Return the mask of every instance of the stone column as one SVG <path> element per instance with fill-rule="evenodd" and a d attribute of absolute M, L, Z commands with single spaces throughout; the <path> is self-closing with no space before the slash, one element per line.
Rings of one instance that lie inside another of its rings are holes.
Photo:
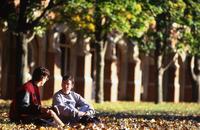
<path fill-rule="evenodd" d="M 119 69 L 119 86 L 118 99 L 121 100 L 125 100 L 126 98 L 127 82 L 128 65 L 128 56 L 127 45 L 126 47 L 123 43 L 123 45 L 119 46 L 121 45 L 118 46 L 119 50 L 118 48 L 119 57 L 118 61 L 119 67 L 118 65 Z"/>
<path fill-rule="evenodd" d="M 57 32 L 50 32 L 48 35 L 48 47 L 46 59 L 46 65 L 49 70 L 50 70 L 50 75 L 51 73 L 49 80 L 46 84 L 47 87 L 44 87 L 43 92 L 43 97 L 44 99 L 48 99 L 52 98 L 52 95 L 56 92 L 61 89 L 62 76 L 61 75 L 61 61 L 60 57 L 61 57 L 60 47 L 58 41 L 59 33 Z"/>
<path fill-rule="evenodd" d="M 105 65 L 104 78 L 104 99 L 110 101 L 117 101 L 118 93 L 118 77 L 117 73 L 118 69 L 117 64 L 116 47 L 114 43 L 112 43 L 108 45 L 105 61 Z"/>
<path fill-rule="evenodd" d="M 148 96 L 148 91 L 149 77 L 149 57 L 144 55 L 142 58 L 142 75 L 143 87 L 143 91 L 142 98 L 145 102 L 147 100 Z"/>
<path fill-rule="evenodd" d="M 88 101 L 92 100 L 92 85 L 91 70 L 92 56 L 90 52 L 89 53 L 90 48 L 89 39 L 85 38 L 87 39 L 79 39 L 76 48 L 77 46 L 76 57 L 76 68 L 75 73 L 76 71 L 75 80 L 75 88 L 74 88 L 76 92 L 80 94 Z"/>
<path fill-rule="evenodd" d="M 129 52 L 129 60 L 128 75 L 127 90 L 128 88 L 127 93 L 127 98 L 130 100 L 134 100 L 136 102 L 140 102 L 141 96 L 142 76 L 141 65 L 141 61 L 139 57 L 139 49 L 137 45 L 135 44 L 136 45 L 131 45 L 129 49 L 130 49 Z"/>
<path fill-rule="evenodd" d="M 180 100 L 181 102 L 184 101 L 184 97 L 185 93 L 184 95 L 185 91 L 185 88 L 187 84 L 187 81 L 191 80 L 187 77 L 189 77 L 192 75 L 188 76 L 188 73 L 191 73 L 188 71 L 190 67 L 188 67 L 188 59 L 189 59 L 186 54 L 185 52 L 184 54 L 184 52 L 180 54 L 181 58 L 180 67 L 180 76 L 179 74 L 180 78 Z"/>

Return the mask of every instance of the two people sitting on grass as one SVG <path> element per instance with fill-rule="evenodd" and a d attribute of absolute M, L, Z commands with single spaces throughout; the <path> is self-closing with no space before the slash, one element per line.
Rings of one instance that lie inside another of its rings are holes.
<path fill-rule="evenodd" d="M 98 123 L 100 122 L 98 118 L 94 117 L 95 112 L 93 108 L 87 103 L 86 103 L 85 99 L 78 94 L 70 90 L 73 88 L 74 84 L 74 79 L 71 75 L 67 75 L 63 76 L 62 83 L 62 89 L 57 92 L 53 97 L 53 106 L 50 108 L 46 108 L 41 105 L 41 102 L 39 88 L 44 86 L 50 74 L 49 70 L 43 67 L 39 67 L 34 70 L 31 80 L 27 82 L 21 87 L 17 91 L 16 95 L 12 102 L 11 103 L 10 108 L 9 117 L 12 122 L 21 123 L 33 123 L 37 125 L 43 125 L 64 126 L 64 123 L 77 123 L 79 122 L 85 124 L 92 122 L 90 123 Z"/>
<path fill-rule="evenodd" d="M 98 123 L 101 121 L 96 117 L 94 116 L 95 114 L 94 108 L 86 102 L 86 101 L 82 96 L 75 92 L 70 90 L 74 87 L 74 79 L 72 75 L 69 75 L 67 74 L 63 76 L 61 85 L 62 87 L 62 89 L 55 93 L 55 94 L 53 97 L 53 104 L 52 104 L 55 109 L 56 107 L 58 111 L 58 115 L 63 122 L 69 124 L 77 123 L 78 122 L 83 124 L 92 123 Z"/>
<path fill-rule="evenodd" d="M 18 123 L 33 123 L 37 125 L 42 125 L 46 124 L 53 125 L 57 125 L 64 126 L 64 124 L 53 110 L 54 109 L 45 108 L 41 106 L 41 102 L 39 88 L 43 86 L 48 79 L 48 78 L 50 74 L 49 70 L 43 67 L 39 67 L 35 69 L 32 76 L 32 80 L 31 80 L 27 82 L 21 87 L 17 91 L 16 95 L 11 104 L 10 107 L 9 117 L 11 121 Z"/>

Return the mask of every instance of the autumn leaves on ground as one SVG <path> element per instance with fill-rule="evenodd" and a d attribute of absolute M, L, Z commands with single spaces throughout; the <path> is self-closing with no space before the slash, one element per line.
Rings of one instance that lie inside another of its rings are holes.
<path fill-rule="evenodd" d="M 135 129 L 141 130 L 145 129 L 149 130 L 166 129 L 191 130 L 196 130 L 200 129 L 200 104 L 190 103 L 183 103 L 177 104 L 169 103 L 165 103 L 157 105 L 153 103 L 144 103 L 122 102 L 116 102 L 114 103 L 106 102 L 102 104 L 93 104 L 95 109 L 97 110 L 97 116 L 101 119 L 102 123 L 98 124 L 89 124 L 85 126 L 81 124 L 76 124 L 72 126 L 66 124 L 64 128 L 52 127 L 40 126 L 36 126 L 32 124 L 27 125 L 23 124 L 16 124 L 9 122 L 8 115 L 9 105 L 10 101 L 0 100 L 0 129 L 24 129 L 31 130 L 29 129 L 50 130 L 57 130 L 64 129 L 68 130 L 85 129 L 101 130 L 102 129 L 111 129 L 115 130 L 120 129 L 130 130 Z M 43 101 L 43 105 L 49 106 L 51 101 Z"/>

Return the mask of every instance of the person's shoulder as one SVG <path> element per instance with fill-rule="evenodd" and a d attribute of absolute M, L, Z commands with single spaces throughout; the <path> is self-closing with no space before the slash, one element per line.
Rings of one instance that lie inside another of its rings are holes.
<path fill-rule="evenodd" d="M 62 94 L 62 91 L 61 90 L 57 91 L 54 95 L 54 96 L 58 96 Z"/>
<path fill-rule="evenodd" d="M 79 95 L 79 94 L 73 91 L 70 91 L 70 94 L 73 95 Z"/>
<path fill-rule="evenodd" d="M 30 89 L 33 88 L 33 83 L 30 81 L 29 81 L 25 83 L 24 84 L 22 88 L 26 89 Z"/>
<path fill-rule="evenodd" d="M 81 95 L 73 91 L 70 91 L 70 94 L 75 97 L 80 97 Z"/>

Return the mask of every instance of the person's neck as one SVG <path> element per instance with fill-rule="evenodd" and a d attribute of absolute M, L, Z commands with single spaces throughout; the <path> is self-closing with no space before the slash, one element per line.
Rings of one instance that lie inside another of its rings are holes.
<path fill-rule="evenodd" d="M 66 91 L 62 90 L 63 93 L 67 95 L 70 94 L 70 91 Z"/>
<path fill-rule="evenodd" d="M 36 81 L 32 81 L 34 82 L 32 83 L 38 87 L 40 86 L 40 82 Z"/>

